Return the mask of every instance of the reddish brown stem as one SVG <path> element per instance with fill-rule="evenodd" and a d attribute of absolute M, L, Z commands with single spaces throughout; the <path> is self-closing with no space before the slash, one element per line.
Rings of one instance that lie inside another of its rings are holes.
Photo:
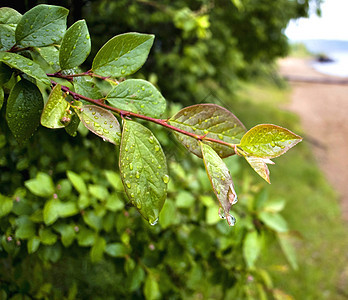
<path fill-rule="evenodd" d="M 194 138 L 201 141 L 208 141 L 221 144 L 229 147 L 233 148 L 237 145 L 232 144 L 219 140 L 207 137 L 207 134 L 203 135 L 197 135 L 193 133 L 180 129 L 174 126 L 169 124 L 167 119 L 158 119 L 139 114 L 130 111 L 122 110 L 118 108 L 110 106 L 104 103 L 104 99 L 93 99 L 76 93 L 72 91 L 66 86 L 61 86 L 62 91 L 68 93 L 75 99 L 82 99 L 116 113 L 123 117 L 132 117 L 145 120 L 162 126 L 169 129 Z M 58 83 L 51 81 L 54 86 Z"/>

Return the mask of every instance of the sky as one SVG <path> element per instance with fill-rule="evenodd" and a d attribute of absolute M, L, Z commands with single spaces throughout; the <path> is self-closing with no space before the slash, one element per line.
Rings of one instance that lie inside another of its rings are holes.
<path fill-rule="evenodd" d="M 348 40 L 348 0 L 326 0 L 321 6 L 322 12 L 322 16 L 318 17 L 314 12 L 311 14 L 309 19 L 301 18 L 295 21 L 291 21 L 285 32 L 290 40 L 322 39 L 341 40 Z"/>

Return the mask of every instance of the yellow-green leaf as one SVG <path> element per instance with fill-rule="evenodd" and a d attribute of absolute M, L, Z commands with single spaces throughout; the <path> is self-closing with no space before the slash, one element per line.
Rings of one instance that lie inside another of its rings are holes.
<path fill-rule="evenodd" d="M 237 196 L 234 189 L 232 178 L 228 169 L 226 165 L 215 151 L 209 146 L 201 142 L 200 144 L 204 162 L 207 173 L 213 188 L 214 192 L 220 203 L 220 209 L 219 214 L 221 218 L 226 218 L 229 225 L 232 226 L 235 224 L 235 218 L 230 214 L 230 210 L 231 206 L 237 202 Z"/>
<path fill-rule="evenodd" d="M 246 131 L 244 125 L 229 111 L 222 107 L 215 104 L 199 104 L 197 105 L 190 106 L 181 110 L 169 120 L 169 123 L 174 126 L 185 131 L 198 135 L 219 140 L 232 144 L 239 144 L 242 137 Z M 181 143 L 190 151 L 199 157 L 202 157 L 201 147 L 196 139 L 180 133 L 174 132 L 180 143 Z M 224 158 L 234 154 L 235 154 L 234 148 L 213 142 L 203 141 L 215 150 L 220 157 Z"/>
<path fill-rule="evenodd" d="M 270 173 L 267 164 L 275 164 L 269 159 L 264 159 L 259 157 L 251 156 L 244 156 L 247 161 L 250 165 L 255 171 L 257 173 L 264 179 L 269 183 L 270 183 L 270 179 L 269 175 Z"/>

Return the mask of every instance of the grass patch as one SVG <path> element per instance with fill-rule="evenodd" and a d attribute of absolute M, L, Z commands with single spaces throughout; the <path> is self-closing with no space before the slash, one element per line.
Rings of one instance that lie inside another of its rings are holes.
<path fill-rule="evenodd" d="M 347 224 L 343 223 L 337 194 L 327 182 L 315 161 L 309 143 L 305 140 L 282 157 L 274 159 L 276 165 L 270 167 L 272 185 L 267 185 L 266 188 L 270 195 L 276 195 L 285 198 L 287 202 L 283 215 L 287 220 L 290 228 L 299 232 L 302 237 L 296 244 L 299 267 L 298 271 L 291 270 L 279 248 L 275 243 L 268 249 L 261 260 L 261 264 L 271 272 L 275 285 L 297 299 L 348 299 L 342 295 L 348 292 L 346 286 L 341 283 L 345 280 L 340 278 L 348 264 L 347 248 L 348 242 Z M 301 135 L 302 131 L 298 117 L 284 108 L 290 97 L 291 90 L 288 88 L 282 89 L 262 80 L 252 84 L 243 84 L 242 89 L 238 94 L 233 106 L 236 114 L 248 128 L 260 123 L 273 123 L 287 128 Z M 255 181 L 261 180 L 255 175 Z"/>

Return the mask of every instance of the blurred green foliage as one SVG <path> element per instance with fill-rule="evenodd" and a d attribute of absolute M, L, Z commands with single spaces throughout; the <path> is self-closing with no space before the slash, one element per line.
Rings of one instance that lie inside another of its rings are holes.
<path fill-rule="evenodd" d="M 297 265 L 290 241 L 289 228 L 280 213 L 284 206 L 284 200 L 276 196 L 271 198 L 262 185 L 253 183 L 253 176 L 242 172 L 236 156 L 225 160 L 236 181 L 240 202 L 234 207 L 237 224 L 233 229 L 218 217 L 218 206 L 210 189 L 210 184 L 201 162 L 189 155 L 175 142 L 170 134 L 154 125 L 150 126 L 163 146 L 167 154 L 171 177 L 168 196 L 157 226 L 151 227 L 129 203 L 121 184 L 117 166 L 118 154 L 113 146 L 79 128 L 79 134 L 73 138 L 59 130 L 55 132 L 41 127 L 26 146 L 19 146 L 10 134 L 4 119 L 5 112 L 2 108 L 0 123 L 0 231 L 1 235 L 0 254 L 0 299 L 112 299 L 116 298 L 177 299 L 263 299 L 286 296 L 275 287 L 267 271 L 257 266 L 257 259 L 277 236 L 292 267 L 296 269 Z M 282 33 L 289 19 L 306 15 L 308 8 L 308 1 L 226 0 L 210 1 L 98 1 L 72 1 L 77 16 L 86 18 L 94 44 L 91 57 L 102 44 L 115 34 L 132 31 L 141 31 L 156 34 L 154 49 L 138 77 L 148 79 L 158 85 L 166 98 L 185 105 L 204 101 L 217 91 L 225 97 L 236 88 L 236 80 L 256 74 L 275 58 L 287 52 L 287 41 Z M 170 105 L 170 115 L 179 110 L 181 104 Z"/>

